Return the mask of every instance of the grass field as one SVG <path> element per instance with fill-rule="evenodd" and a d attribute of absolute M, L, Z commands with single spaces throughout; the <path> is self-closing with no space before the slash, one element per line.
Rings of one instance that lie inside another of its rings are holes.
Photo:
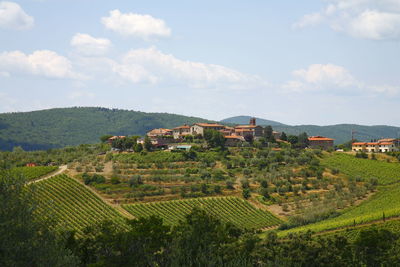
<path fill-rule="evenodd" d="M 257 209 L 246 201 L 235 197 L 211 197 L 209 198 L 200 198 L 185 200 L 178 200 L 140 204 L 133 204 L 123 205 L 123 208 L 136 217 L 146 217 L 152 215 L 157 215 L 164 219 L 165 223 L 170 225 L 174 225 L 185 218 L 186 215 L 189 214 L 194 207 L 198 207 L 226 222 L 230 222 L 241 228 L 252 229 L 258 229 L 278 225 L 282 221 L 268 212 Z"/>
<path fill-rule="evenodd" d="M 380 185 L 382 185 L 394 183 L 400 181 L 400 163 L 390 163 L 376 160 L 364 159 L 356 158 L 355 156 L 342 153 L 335 153 L 322 159 L 321 164 L 331 169 L 337 169 L 344 174 L 350 177 L 355 178 L 359 177 L 363 180 L 367 181 L 372 178 L 377 178 Z"/>
<path fill-rule="evenodd" d="M 38 206 L 39 215 L 55 219 L 58 228 L 65 230 L 68 229 L 77 231 L 78 236 L 82 233 L 82 229 L 90 225 L 106 220 L 111 220 L 116 222 L 123 226 L 124 222 L 124 218 L 113 208 L 105 203 L 99 198 L 75 180 L 65 175 L 60 175 L 36 183 L 30 186 L 34 190 L 34 194 L 39 203 Z"/>
<path fill-rule="evenodd" d="M 386 218 L 400 215 L 400 184 L 393 185 L 380 187 L 378 192 L 368 200 L 355 207 L 349 208 L 343 211 L 343 214 L 335 218 L 325 220 L 317 223 L 295 228 L 280 232 L 282 236 L 292 233 L 309 230 L 317 232 L 349 226 L 356 224 L 360 224 L 382 219 L 383 219 L 383 212 Z"/>
<path fill-rule="evenodd" d="M 59 168 L 56 166 L 38 166 L 34 167 L 20 167 L 12 168 L 11 171 L 12 175 L 21 175 L 27 179 L 28 181 L 37 179 L 38 178 L 52 172 L 57 170 Z"/>

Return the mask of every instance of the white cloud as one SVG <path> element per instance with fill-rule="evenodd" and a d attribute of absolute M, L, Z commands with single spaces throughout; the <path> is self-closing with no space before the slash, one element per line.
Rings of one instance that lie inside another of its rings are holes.
<path fill-rule="evenodd" d="M 363 12 L 359 15 L 351 20 L 348 25 L 343 29 L 353 36 L 363 38 L 376 40 L 395 39 L 400 38 L 400 14 L 381 12 L 373 10 L 368 10 Z"/>
<path fill-rule="evenodd" d="M 394 96 L 400 94 L 400 87 L 383 85 L 370 85 L 358 80 L 346 69 L 344 67 L 332 64 L 313 64 L 308 67 L 309 68 L 296 70 L 291 73 L 296 79 L 288 81 L 282 85 L 282 88 L 287 91 L 300 93 L 313 92 L 327 92 L 331 94 L 356 95 L 360 94 L 373 96 L 378 95 Z"/>
<path fill-rule="evenodd" d="M 78 74 L 73 71 L 71 62 L 66 58 L 52 51 L 46 50 L 38 50 L 29 55 L 27 55 L 20 51 L 13 51 L 0 53 L 0 71 L 10 73 L 18 73 L 36 75 L 51 78 L 57 78 L 80 79 L 84 78 L 82 75 Z"/>
<path fill-rule="evenodd" d="M 163 20 L 155 18 L 149 15 L 145 15 L 132 13 L 121 13 L 118 9 L 110 11 L 109 17 L 103 17 L 101 20 L 105 27 L 118 33 L 125 36 L 132 36 L 142 38 L 146 40 L 150 39 L 153 37 L 167 37 L 171 35 L 171 31 Z"/>
<path fill-rule="evenodd" d="M 32 28 L 34 24 L 34 18 L 25 13 L 23 9 L 16 3 L 12 2 L 2 1 L 4 2 L 0 2 L 0 28 L 20 30 L 24 30 Z"/>
<path fill-rule="evenodd" d="M 308 83 L 319 85 L 328 84 L 333 84 L 340 87 L 352 86 L 357 84 L 356 80 L 352 76 L 346 69 L 340 66 L 329 64 L 324 65 L 322 64 L 313 64 L 308 67 L 308 69 L 302 69 L 293 71 L 293 75 Z"/>
<path fill-rule="evenodd" d="M 139 49 L 130 51 L 122 58 L 121 62 L 115 64 L 113 69 L 118 75 L 135 83 L 139 82 L 171 84 L 179 84 L 195 88 L 238 89 L 247 89 L 266 85 L 259 76 L 245 74 L 235 70 L 219 65 L 181 60 L 169 54 L 165 54 L 153 47 L 146 49 Z"/>
<path fill-rule="evenodd" d="M 86 34 L 79 33 L 75 34 L 71 40 L 70 44 L 80 53 L 84 54 L 85 55 L 102 55 L 106 53 L 109 49 L 111 45 L 111 41 L 107 39 L 103 38 L 95 38 L 87 34 Z"/>
<path fill-rule="evenodd" d="M 345 33 L 353 37 L 374 40 L 400 40 L 400 1 L 396 0 L 328 0 L 328 5 L 321 11 L 303 16 L 299 21 L 293 24 L 293 29 L 302 28 L 321 23 L 325 21 L 333 30 Z"/>
<path fill-rule="evenodd" d="M 319 13 L 311 13 L 313 14 L 308 14 L 303 16 L 299 21 L 293 24 L 293 28 L 295 29 L 304 28 L 304 27 L 316 25 L 322 22 L 323 18 L 323 16 Z"/>

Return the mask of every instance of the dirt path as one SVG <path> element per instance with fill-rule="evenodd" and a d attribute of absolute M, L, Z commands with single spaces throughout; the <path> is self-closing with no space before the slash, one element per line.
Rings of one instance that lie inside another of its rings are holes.
<path fill-rule="evenodd" d="M 28 185 L 34 183 L 42 181 L 50 178 L 61 174 L 65 171 L 67 170 L 67 165 L 63 165 L 59 167 L 59 169 L 54 172 L 53 172 L 41 177 L 41 178 L 31 181 L 27 183 Z"/>

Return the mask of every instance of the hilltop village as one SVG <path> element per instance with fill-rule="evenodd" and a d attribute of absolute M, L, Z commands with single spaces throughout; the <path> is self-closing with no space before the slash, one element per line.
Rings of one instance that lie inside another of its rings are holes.
<path fill-rule="evenodd" d="M 224 146 L 231 147 L 244 146 L 255 141 L 260 141 L 264 143 L 290 144 L 294 144 L 298 142 L 298 136 L 291 135 L 287 136 L 284 132 L 273 131 L 271 126 L 264 127 L 256 124 L 256 118 L 251 118 L 248 125 L 244 125 L 228 126 L 217 123 L 195 123 L 192 125 L 185 124 L 172 129 L 160 128 L 153 129 L 147 132 L 145 138 L 138 138 L 134 141 L 144 146 L 146 139 L 151 143 L 152 147 L 158 149 L 181 150 L 190 150 L 191 146 L 190 143 L 204 139 L 207 131 L 218 132 L 224 140 Z M 395 152 L 400 151 L 400 139 L 388 138 L 368 142 L 359 142 L 355 140 L 351 143 L 351 151 L 359 153 L 378 153 Z M 305 133 L 300 135 L 306 139 L 303 143 L 303 148 L 330 150 L 335 150 L 334 140 L 333 138 L 322 136 L 309 136 Z M 111 145 L 126 138 L 125 136 L 109 136 L 108 141 Z M 119 150 L 118 146 L 113 146 L 115 150 Z"/>
<path fill-rule="evenodd" d="M 252 143 L 255 141 L 260 141 L 263 143 L 293 144 L 298 142 L 298 136 L 288 136 L 283 132 L 273 131 L 271 126 L 262 127 L 256 124 L 256 118 L 251 118 L 248 125 L 227 126 L 217 123 L 195 123 L 192 125 L 185 124 L 172 129 L 160 128 L 153 129 L 147 132 L 145 138 L 137 138 L 136 143 L 144 145 L 147 138 L 150 141 L 152 146 L 159 149 L 169 149 L 188 150 L 192 147 L 186 144 L 199 140 L 205 139 L 206 132 L 217 132 L 224 140 L 224 145 L 230 147 L 243 146 L 247 143 Z M 306 133 L 303 133 L 303 143 L 309 148 L 317 148 L 326 150 L 334 148 L 334 139 L 322 136 L 312 136 L 308 137 Z M 112 136 L 108 138 L 108 142 L 112 144 L 119 140 L 126 138 L 125 136 Z"/>

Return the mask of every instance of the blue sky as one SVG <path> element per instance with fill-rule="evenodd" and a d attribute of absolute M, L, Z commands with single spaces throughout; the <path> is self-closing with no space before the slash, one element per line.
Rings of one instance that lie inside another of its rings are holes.
<path fill-rule="evenodd" d="M 0 112 L 26 111 L 57 107 L 82 106 L 99 106 L 153 112 L 165 112 L 196 116 L 217 120 L 236 115 L 252 115 L 291 124 L 314 124 L 325 125 L 343 123 L 400 125 L 398 108 L 400 103 L 400 0 L 379 0 L 230 1 L 74 1 L 27 0 L 23 1 L 0 1 Z"/>

